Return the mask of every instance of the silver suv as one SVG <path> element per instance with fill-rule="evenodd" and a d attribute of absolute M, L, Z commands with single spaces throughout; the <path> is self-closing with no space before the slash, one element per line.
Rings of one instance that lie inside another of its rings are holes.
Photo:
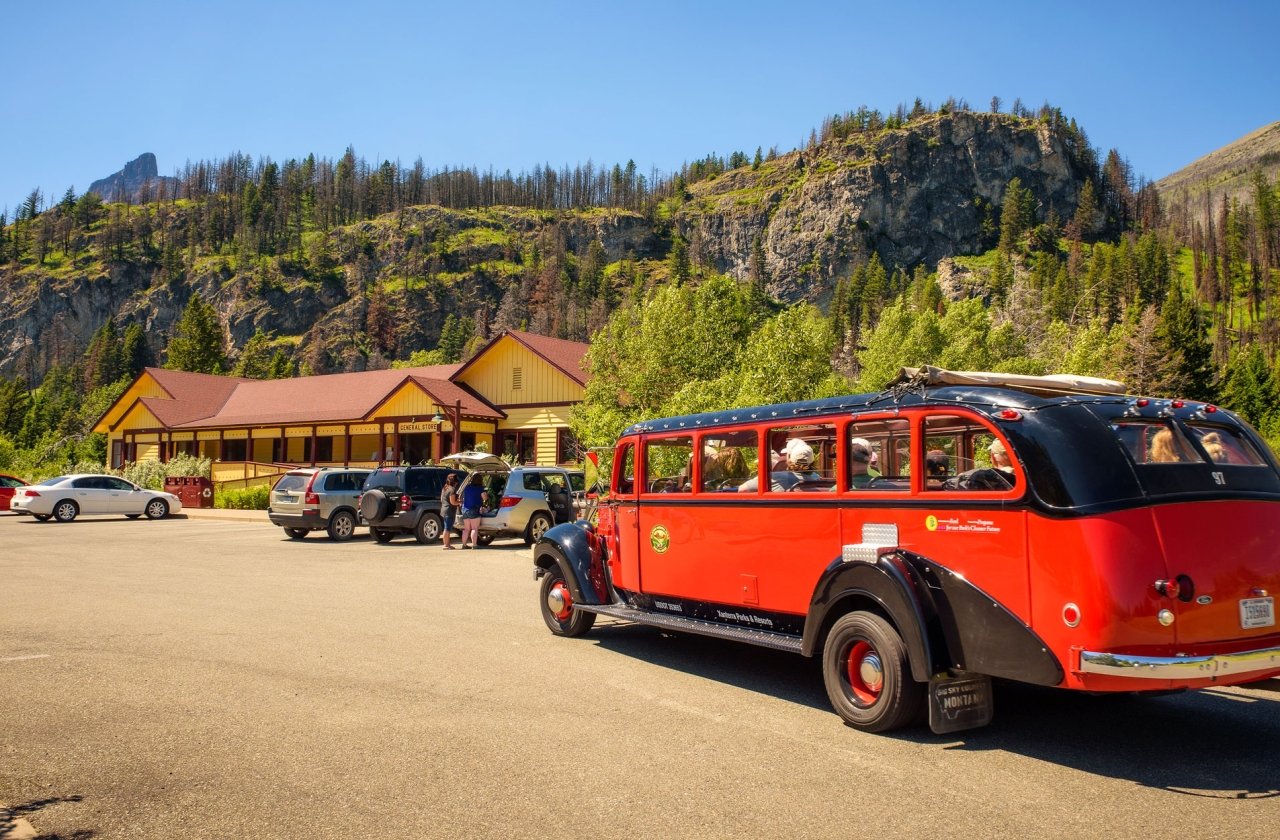
<path fill-rule="evenodd" d="M 460 486 L 460 493 L 470 484 L 480 482 L 489 495 L 489 508 L 481 517 L 479 543 L 487 544 L 497 537 L 521 537 L 527 545 L 532 545 L 553 525 L 574 520 L 576 516 L 572 496 L 572 487 L 568 471 L 559 467 L 525 466 L 513 467 L 494 455 L 478 452 L 463 452 L 443 458 L 441 463 L 467 471 L 468 475 Z"/>
<path fill-rule="evenodd" d="M 277 481 L 270 494 L 269 519 L 274 524 L 282 527 L 291 539 L 303 539 L 311 530 L 326 530 L 332 540 L 343 541 L 351 538 L 358 523 L 358 500 L 364 483 L 371 470 L 351 468 L 302 468 L 287 472 Z"/>

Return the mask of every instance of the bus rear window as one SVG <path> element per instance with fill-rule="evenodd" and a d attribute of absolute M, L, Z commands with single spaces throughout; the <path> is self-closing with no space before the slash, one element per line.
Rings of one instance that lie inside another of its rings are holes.
<path fill-rule="evenodd" d="M 1266 462 L 1248 440 L 1234 430 L 1226 427 L 1196 424 L 1187 424 L 1190 432 L 1213 463 L 1252 466 L 1265 466 Z"/>
<path fill-rule="evenodd" d="M 1116 421 L 1111 424 L 1112 429 L 1135 462 L 1141 464 L 1203 463 L 1204 460 L 1179 429 L 1171 424 L 1134 421 Z"/>

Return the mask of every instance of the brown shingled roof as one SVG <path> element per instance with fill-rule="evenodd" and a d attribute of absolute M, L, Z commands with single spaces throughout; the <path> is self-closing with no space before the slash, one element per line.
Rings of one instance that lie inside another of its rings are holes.
<path fill-rule="evenodd" d="M 279 423 L 361 421 L 394 390 L 406 380 L 420 377 L 436 382 L 443 381 L 457 369 L 458 365 L 438 365 L 426 367 L 358 372 L 275 380 L 243 380 L 216 415 L 183 424 L 185 428 L 267 425 Z M 476 399 L 468 394 L 464 404 L 464 414 L 468 414 L 466 407 Z"/>

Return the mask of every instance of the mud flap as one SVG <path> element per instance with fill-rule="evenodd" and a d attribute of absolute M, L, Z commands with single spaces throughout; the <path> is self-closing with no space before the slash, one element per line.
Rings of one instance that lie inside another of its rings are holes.
<path fill-rule="evenodd" d="M 929 680 L 929 726 L 935 734 L 943 734 L 986 726 L 991 721 L 993 714 L 993 696 L 990 676 L 968 674 L 958 677 L 940 673 Z"/>

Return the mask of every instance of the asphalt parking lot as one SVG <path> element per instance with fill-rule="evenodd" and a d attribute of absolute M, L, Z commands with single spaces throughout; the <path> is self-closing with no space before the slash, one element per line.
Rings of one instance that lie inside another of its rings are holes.
<path fill-rule="evenodd" d="M 47 838 L 654 837 L 1025 837 L 1276 836 L 1280 814 L 1280 680 L 1159 699 L 1099 698 L 998 684 L 995 722 L 986 729 L 940 737 L 923 730 L 881 737 L 851 731 L 829 710 L 816 663 L 792 655 L 601 621 L 582 639 L 553 638 L 538 615 L 529 551 L 519 541 L 450 553 L 406 539 L 378 546 L 365 535 L 338 545 L 319 535 L 293 542 L 265 521 L 177 518 L 155 522 L 87 517 L 64 526 L 0 513 L 0 808 L 0 834 L 20 824 Z"/>

